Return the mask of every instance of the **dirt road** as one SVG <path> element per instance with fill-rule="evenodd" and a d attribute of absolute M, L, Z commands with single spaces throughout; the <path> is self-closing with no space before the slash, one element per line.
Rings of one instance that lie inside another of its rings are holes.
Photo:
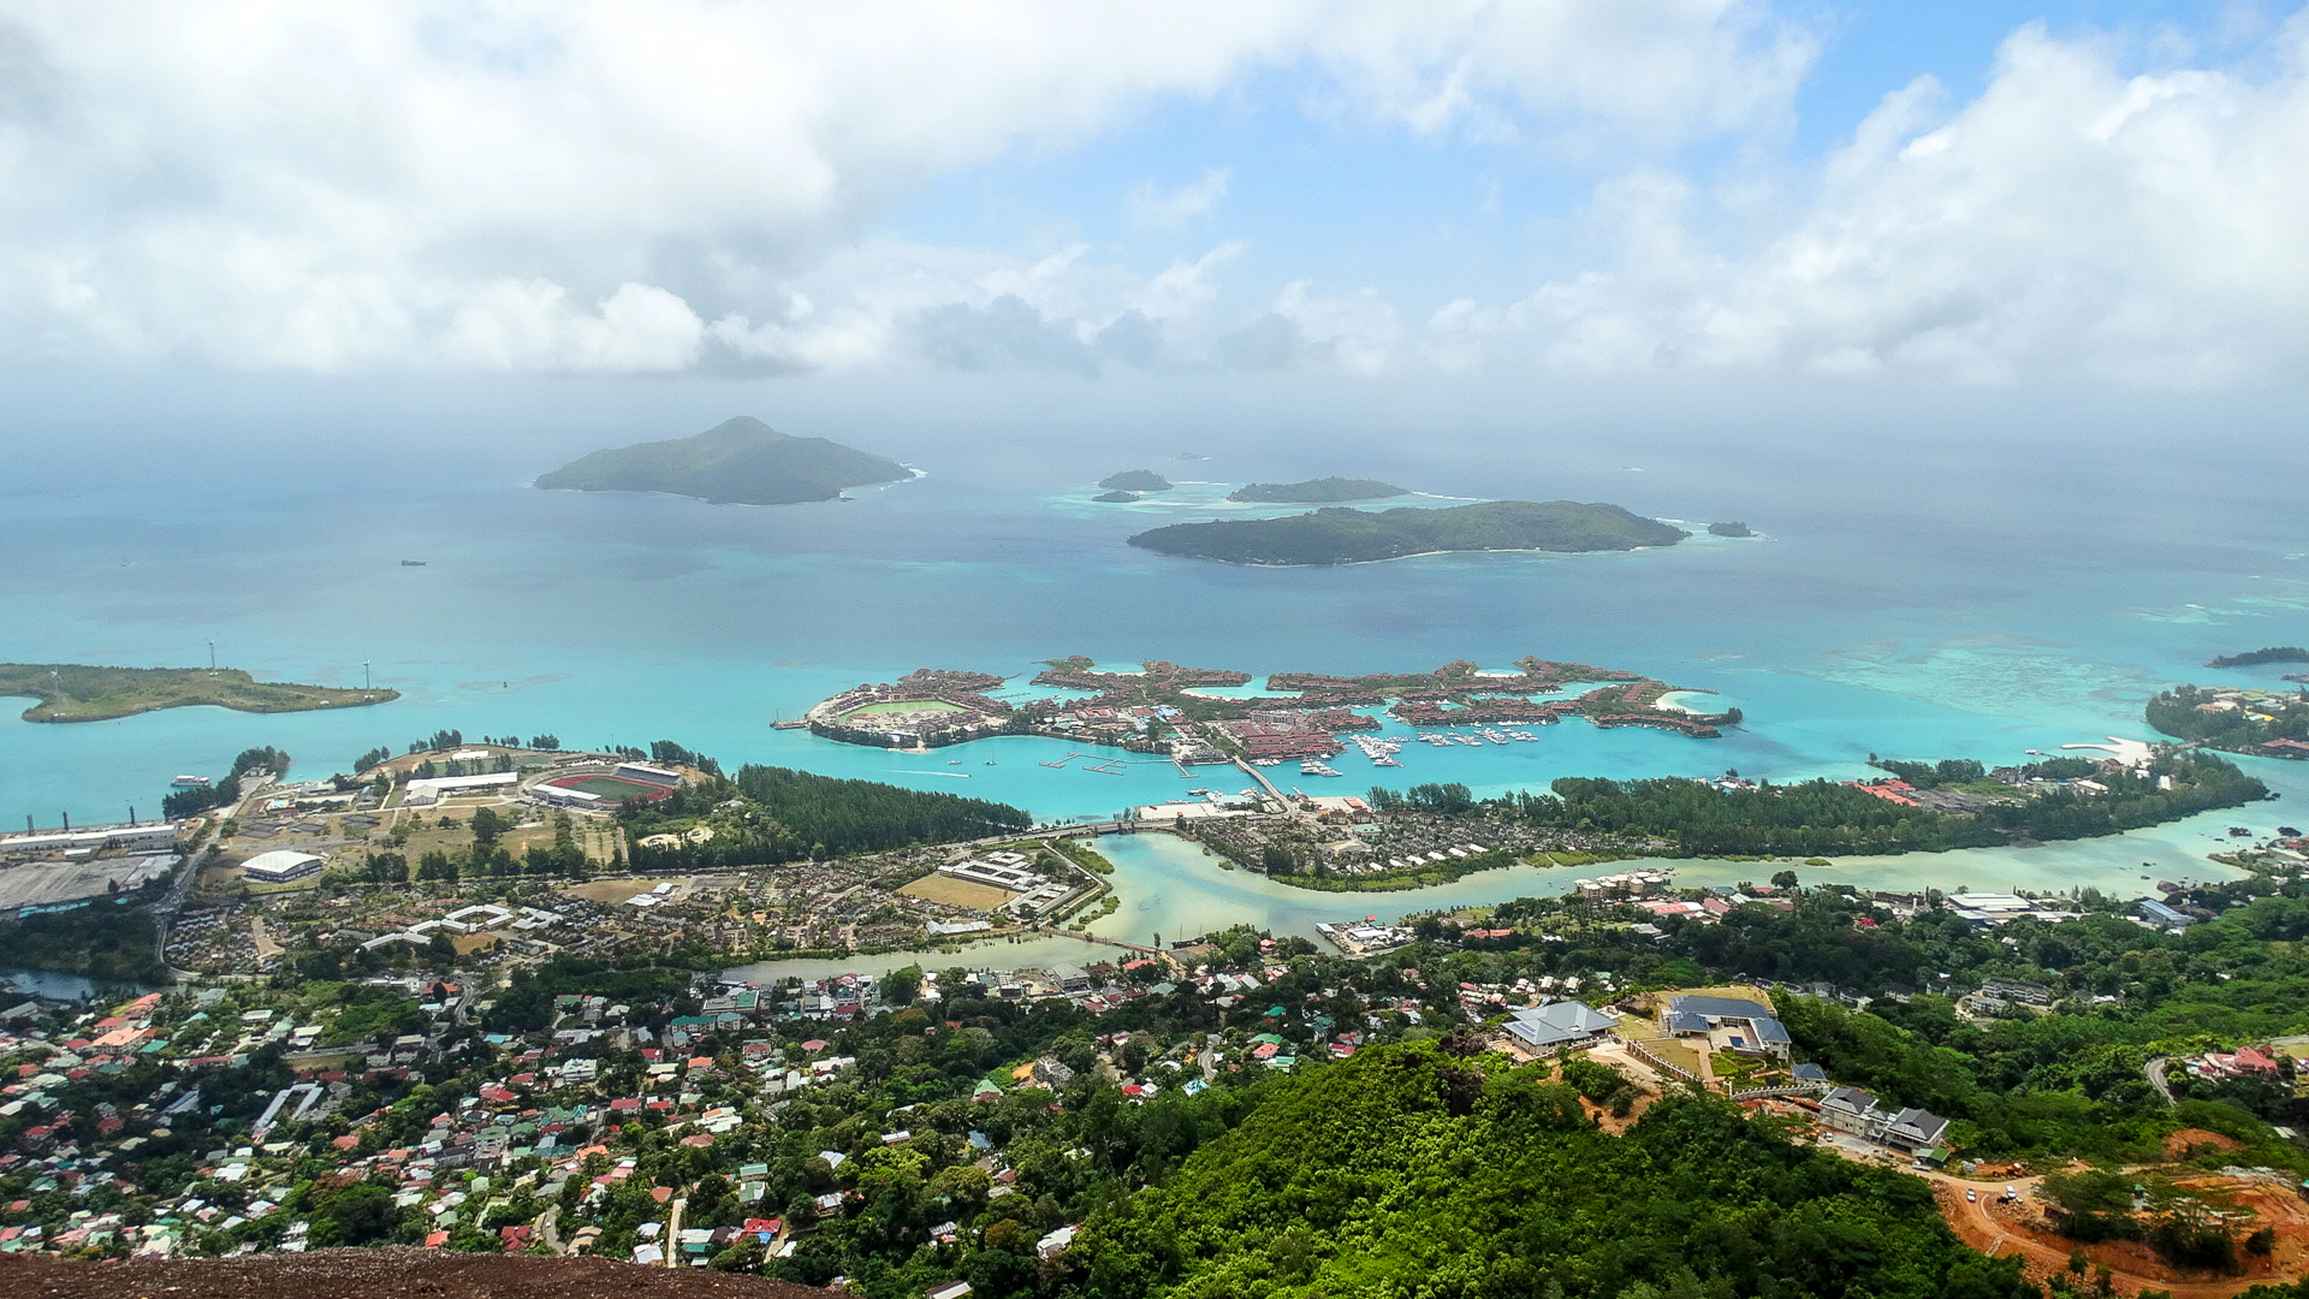
<path fill-rule="evenodd" d="M 2023 1212 L 2034 1213 L 2028 1206 L 2040 1177 L 2017 1178 L 1993 1184 L 1970 1181 L 1939 1172 L 1918 1173 L 1933 1184 L 1945 1217 L 1964 1243 L 1992 1257 L 2021 1256 L 2026 1260 L 2031 1275 L 2039 1279 L 2066 1270 L 2072 1246 L 2055 1246 L 2015 1228 L 2015 1224 L 1997 1215 L 1995 1199 L 2009 1183 L 2020 1195 Z M 2232 1278 L 2204 1281 L 2170 1280 L 2126 1271 L 2111 1264 L 2118 1295 L 2135 1295 L 2145 1289 L 2171 1292 L 2175 1299 L 2229 1299 L 2255 1283 L 2280 1280 L 2272 1277 Z M 1966 1200 L 1966 1190 L 1978 1191 L 1977 1201 Z"/>

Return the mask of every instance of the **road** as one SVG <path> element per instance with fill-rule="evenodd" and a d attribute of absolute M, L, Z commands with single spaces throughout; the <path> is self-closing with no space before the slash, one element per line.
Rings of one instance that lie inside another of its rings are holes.
<path fill-rule="evenodd" d="M 2167 1056 L 2150 1057 L 2145 1063 L 2144 1070 L 2148 1082 L 2167 1105 L 2172 1106 L 2176 1104 L 2176 1099 L 2171 1092 L 2166 1076 Z"/>
<path fill-rule="evenodd" d="M 679 1241 L 682 1215 L 686 1206 L 686 1196 L 675 1197 L 671 1202 L 666 1231 L 663 1236 L 665 1253 L 665 1265 L 671 1269 L 686 1266 L 686 1257 Z"/>

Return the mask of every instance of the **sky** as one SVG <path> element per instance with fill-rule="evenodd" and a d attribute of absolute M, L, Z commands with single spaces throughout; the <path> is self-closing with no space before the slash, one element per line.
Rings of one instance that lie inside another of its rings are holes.
<path fill-rule="evenodd" d="M 742 0 L 110 0 L 0 0 L 0 377 L 210 375 L 237 386 L 472 378 L 790 382 L 814 397 L 969 378 L 974 392 L 1070 380 L 1227 393 L 1246 381 L 1356 378 L 1408 394 L 1537 381 L 1632 386 L 1673 378 L 1798 393 L 1864 380 L 1961 391 L 2100 389 L 2291 400 L 2309 346 L 2309 13 L 2282 4 L 1971 0 L 1954 5 L 1714 0 L 1265 0 L 746 3 Z"/>

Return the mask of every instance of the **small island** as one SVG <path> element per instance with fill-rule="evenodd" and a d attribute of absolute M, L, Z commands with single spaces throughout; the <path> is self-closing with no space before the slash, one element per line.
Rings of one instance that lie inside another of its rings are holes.
<path fill-rule="evenodd" d="M 1710 523 L 1707 528 L 1708 533 L 1713 536 L 1731 538 L 1749 538 L 1756 535 L 1747 523 L 1736 521 Z"/>
<path fill-rule="evenodd" d="M 838 499 L 846 488 L 912 479 L 917 473 L 899 463 L 821 438 L 789 436 L 753 418 L 740 416 L 692 437 L 645 443 L 594 452 L 536 479 L 535 487 L 552 490 L 657 492 L 690 497 L 714 504 L 778 505 Z"/>
<path fill-rule="evenodd" d="M 398 699 L 398 692 L 390 689 L 344 689 L 300 684 L 256 682 L 246 670 L 226 669 L 129 668 L 65 664 L 0 664 L 0 695 L 32 698 L 40 701 L 21 715 L 30 722 L 79 722 L 109 720 L 173 707 L 214 706 L 250 713 L 284 713 L 368 706 Z"/>
<path fill-rule="evenodd" d="M 2220 669 L 2261 665 L 2273 663 L 2309 663 L 2309 649 L 2296 646 L 2274 646 L 2253 651 L 2216 657 L 2205 666 Z"/>
<path fill-rule="evenodd" d="M 1352 501 L 1390 498 L 1409 494 L 1407 489 L 1375 480 L 1331 476 L 1287 484 L 1251 483 L 1229 494 L 1226 500 L 1243 503 L 1316 504 L 1334 504 Z"/>
<path fill-rule="evenodd" d="M 1164 477 L 1150 470 L 1134 469 L 1115 473 L 1099 481 L 1098 486 L 1113 491 L 1139 493 L 1170 491 L 1175 485 Z"/>
<path fill-rule="evenodd" d="M 1172 525 L 1131 536 L 1128 544 L 1163 554 L 1255 566 L 1302 566 L 1359 563 L 1457 551 L 1625 551 L 1650 546 L 1671 546 L 1689 537 L 1689 532 L 1606 503 L 1495 501 L 1445 508 L 1402 507 L 1375 513 L 1340 507 L 1264 520 L 1228 520 Z"/>
<path fill-rule="evenodd" d="M 2213 748 L 2251 755 L 2302 760 L 2309 759 L 2309 688 L 2289 691 L 2221 686 L 2202 687 L 2186 685 L 2156 695 L 2145 707 L 2145 720 L 2160 733 Z"/>

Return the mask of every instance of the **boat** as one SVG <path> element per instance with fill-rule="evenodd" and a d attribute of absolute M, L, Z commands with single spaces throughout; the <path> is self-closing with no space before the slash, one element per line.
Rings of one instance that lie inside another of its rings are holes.
<path fill-rule="evenodd" d="M 204 789 L 211 787 L 211 782 L 208 778 L 195 775 L 178 775 L 171 782 L 172 788 L 185 789 Z"/>
<path fill-rule="evenodd" d="M 962 760 L 956 759 L 954 760 L 948 760 L 947 765 L 962 765 Z"/>
<path fill-rule="evenodd" d="M 1191 796 L 1207 796 L 1211 791 L 1206 787 L 1199 787 L 1185 791 Z"/>
<path fill-rule="evenodd" d="M 398 563 L 403 567 L 422 567 L 427 566 L 428 561 L 420 561 L 403 559 Z"/>

